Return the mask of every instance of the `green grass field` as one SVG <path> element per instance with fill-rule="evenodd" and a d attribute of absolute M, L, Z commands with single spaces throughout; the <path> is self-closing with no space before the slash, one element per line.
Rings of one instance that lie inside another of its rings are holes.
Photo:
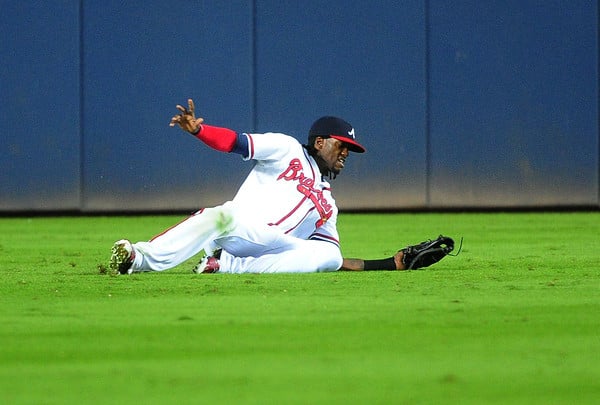
<path fill-rule="evenodd" d="M 463 252 L 422 271 L 280 275 L 192 275 L 193 260 L 168 272 L 116 277 L 101 273 L 113 241 L 122 237 L 144 241 L 182 218 L 177 216 L 34 218 L 0 218 L 0 400 L 6 404 L 129 403 L 152 404 L 178 403 L 417 404 L 591 404 L 600 402 L 600 213 L 340 214 L 339 225 L 345 256 L 375 258 L 393 254 L 399 248 L 443 233 L 464 241 Z"/>

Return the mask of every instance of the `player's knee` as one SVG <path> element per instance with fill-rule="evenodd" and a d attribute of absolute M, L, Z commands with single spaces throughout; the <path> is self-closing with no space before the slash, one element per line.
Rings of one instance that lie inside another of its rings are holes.
<path fill-rule="evenodd" d="M 230 232 L 235 227 L 235 223 L 234 219 L 235 219 L 233 211 L 230 207 L 226 207 L 224 206 L 218 215 L 216 222 L 216 226 L 218 230 L 222 233 L 226 233 Z"/>
<path fill-rule="evenodd" d="M 339 258 L 335 257 L 337 258 L 332 258 L 323 264 L 317 271 L 320 272 L 329 272 L 336 271 L 341 268 L 342 264 L 342 259 L 340 256 Z"/>
<path fill-rule="evenodd" d="M 321 250 L 321 255 L 319 255 L 319 262 L 316 267 L 316 272 L 323 272 L 336 271 L 342 267 L 343 259 L 340 250 L 334 245 L 323 241 L 323 246 Z"/>

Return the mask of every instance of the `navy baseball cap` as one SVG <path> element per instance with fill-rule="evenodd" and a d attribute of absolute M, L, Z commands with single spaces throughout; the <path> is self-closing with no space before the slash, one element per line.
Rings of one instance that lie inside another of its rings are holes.
<path fill-rule="evenodd" d="M 366 150 L 361 144 L 356 141 L 355 132 L 354 128 L 347 122 L 340 118 L 329 116 L 324 116 L 314 122 L 309 131 L 309 139 L 313 139 L 318 136 L 325 138 L 331 137 L 347 144 L 349 150 L 358 153 L 364 153 Z"/>

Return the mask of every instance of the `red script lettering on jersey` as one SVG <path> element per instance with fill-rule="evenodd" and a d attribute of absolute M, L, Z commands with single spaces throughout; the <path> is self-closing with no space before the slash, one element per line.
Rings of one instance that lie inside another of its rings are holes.
<path fill-rule="evenodd" d="M 317 228 L 323 225 L 332 215 L 332 207 L 324 196 L 322 191 L 314 188 L 315 181 L 311 178 L 304 176 L 303 167 L 299 159 L 296 158 L 291 160 L 287 169 L 278 176 L 277 180 L 294 181 L 298 181 L 297 190 L 313 203 L 320 216 L 320 220 L 315 224 Z"/>

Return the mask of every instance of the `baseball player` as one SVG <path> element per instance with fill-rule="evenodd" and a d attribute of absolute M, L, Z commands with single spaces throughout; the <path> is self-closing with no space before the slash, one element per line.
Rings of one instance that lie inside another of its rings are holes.
<path fill-rule="evenodd" d="M 310 127 L 307 145 L 302 145 L 293 137 L 279 133 L 250 134 L 236 132 L 227 128 L 205 125 L 203 119 L 195 117 L 193 100 L 189 99 L 187 108 L 177 105 L 179 113 L 170 120 L 170 127 L 178 126 L 193 135 L 210 147 L 219 151 L 239 154 L 245 160 L 254 162 L 253 168 L 233 199 L 221 205 L 201 210 L 147 242 L 132 243 L 124 238 L 114 243 L 109 265 L 113 272 L 123 274 L 148 271 L 163 271 L 174 267 L 203 251 L 204 257 L 194 271 L 200 273 L 242 273 L 321 272 L 341 270 L 398 270 L 425 267 L 438 261 L 453 250 L 454 243 L 450 237 L 441 237 L 399 250 L 394 256 L 379 260 L 345 259 L 341 255 L 338 231 L 336 225 L 338 210 L 332 195 L 329 181 L 339 175 L 347 163 L 350 152 L 362 153 L 366 150 L 356 139 L 355 128 L 340 118 L 328 116 L 320 118 Z"/>

